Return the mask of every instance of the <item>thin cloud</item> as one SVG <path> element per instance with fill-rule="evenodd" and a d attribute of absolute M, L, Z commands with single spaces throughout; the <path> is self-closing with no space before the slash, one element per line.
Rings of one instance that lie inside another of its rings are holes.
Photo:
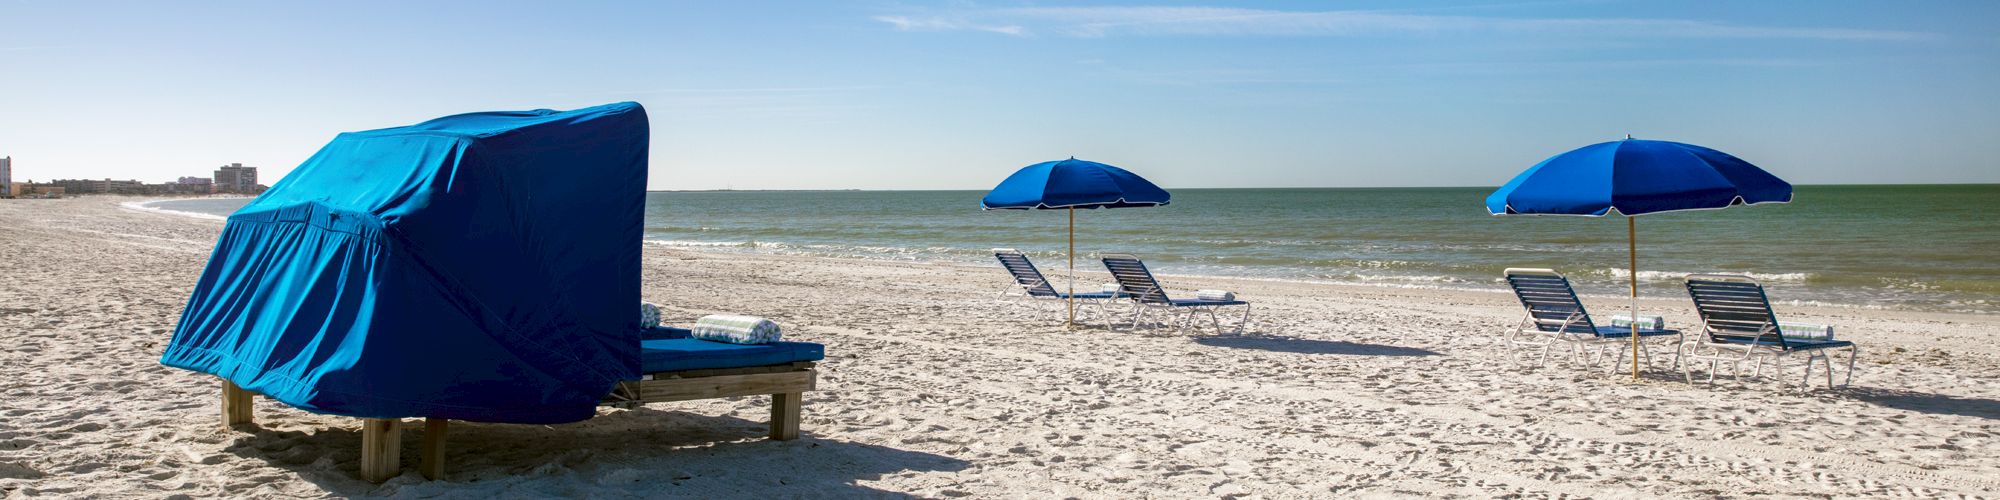
<path fill-rule="evenodd" d="M 903 31 L 988 31 L 1023 37 L 1043 33 L 1059 36 L 1091 38 L 1118 36 L 1311 36 L 1341 37 L 1513 33 L 1581 36 L 1734 39 L 1802 39 L 1856 41 L 1905 41 L 1935 39 L 1936 35 L 1918 32 L 1840 28 L 1751 26 L 1682 19 L 1592 18 L 1520 18 L 1432 15 L 1369 11 L 1292 11 L 1218 7 L 1131 6 L 1127 7 L 1048 7 L 975 10 L 928 16 L 883 15 L 873 18 Z"/>
<path fill-rule="evenodd" d="M 972 22 L 961 18 L 957 19 L 937 16 L 927 17 L 897 16 L 874 16 L 874 20 L 889 24 L 901 31 L 961 31 L 968 30 L 1004 34 L 1014 36 L 1027 36 L 1026 28 L 1018 25 L 989 25 Z"/>
<path fill-rule="evenodd" d="M 660 88 L 641 90 L 630 90 L 606 92 L 613 94 L 774 94 L 836 92 L 872 90 L 881 89 L 886 87 L 877 85 L 858 85 L 856 86 L 796 87 L 755 87 L 733 88 L 728 87 L 706 88 Z"/>

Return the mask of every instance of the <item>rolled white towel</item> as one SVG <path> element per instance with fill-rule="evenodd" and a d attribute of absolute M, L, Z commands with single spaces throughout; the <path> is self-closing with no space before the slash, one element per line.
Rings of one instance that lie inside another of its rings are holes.
<path fill-rule="evenodd" d="M 659 327 L 661 323 L 662 313 L 662 306 L 659 304 L 641 301 L 640 327 L 644 329 L 650 329 Z"/>
<path fill-rule="evenodd" d="M 760 317 L 737 315 L 708 315 L 697 320 L 691 331 L 690 337 L 698 339 L 738 344 L 763 344 L 779 341 L 781 337 L 780 326 L 774 322 Z"/>
<path fill-rule="evenodd" d="M 1210 301 L 1231 301 L 1235 300 L 1235 296 L 1232 292 L 1224 290 L 1205 289 L 1196 292 L 1196 297 L 1201 300 Z"/>
<path fill-rule="evenodd" d="M 1638 326 L 1643 329 L 1658 330 L 1663 330 L 1665 326 L 1663 316 L 1639 316 Z M 1628 328 L 1632 325 L 1631 316 L 1627 315 L 1613 315 L 1610 320 L 1611 327 Z"/>
<path fill-rule="evenodd" d="M 1833 326 L 1805 323 L 1800 323 L 1780 321 L 1778 324 L 1781 336 L 1788 339 L 1805 340 L 1816 340 L 1829 341 L 1834 339 Z"/>

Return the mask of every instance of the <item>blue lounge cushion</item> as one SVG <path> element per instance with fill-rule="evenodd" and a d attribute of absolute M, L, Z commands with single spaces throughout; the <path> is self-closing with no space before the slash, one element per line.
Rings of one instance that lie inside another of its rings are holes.
<path fill-rule="evenodd" d="M 1247 305 L 1248 302 L 1237 300 L 1228 300 L 1224 301 L 1216 300 L 1188 299 L 1171 299 L 1169 304 L 1175 307 L 1221 306 L 1240 305 Z"/>
<path fill-rule="evenodd" d="M 1632 336 L 1632 330 L 1630 326 L 1618 326 L 1596 325 L 1595 328 L 1597 337 L 1618 338 L 1628 338 Z M 1642 327 L 1637 331 L 1640 337 L 1679 335 L 1679 331 L 1671 329 L 1656 329 Z"/>
<path fill-rule="evenodd" d="M 1846 347 L 1854 345 L 1851 341 L 1831 340 L 1808 340 L 1786 339 L 1783 345 L 1791 350 L 1807 350 Z M 1717 336 L 1714 341 L 1729 344 L 1766 346 L 1775 347 L 1780 346 L 1778 342 L 1771 340 L 1761 340 L 1749 337 Z"/>
<path fill-rule="evenodd" d="M 782 341 L 765 344 L 750 345 L 715 342 L 690 338 L 641 340 L 641 364 L 643 373 L 654 373 L 702 369 L 739 368 L 821 360 L 824 356 L 824 346 L 815 343 Z"/>
<path fill-rule="evenodd" d="M 657 340 L 687 338 L 691 336 L 691 330 L 686 328 L 670 327 L 663 327 L 647 328 L 641 329 L 640 336 L 641 340 Z"/>

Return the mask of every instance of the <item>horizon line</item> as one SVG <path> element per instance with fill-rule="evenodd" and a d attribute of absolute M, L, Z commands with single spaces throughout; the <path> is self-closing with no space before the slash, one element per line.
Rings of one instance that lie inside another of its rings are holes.
<path fill-rule="evenodd" d="M 804 188 L 743 189 L 724 188 L 720 189 L 647 189 L 647 193 L 708 193 L 731 192 L 937 192 L 990 190 L 991 188 Z M 1462 189 L 1485 188 L 1496 189 L 1501 186 L 1463 185 L 1459 186 L 1307 186 L 1215 187 L 1189 187 L 1172 189 L 1201 190 L 1264 189 Z M 1933 186 L 2000 186 L 2000 182 L 1945 182 L 1941 183 L 1812 183 L 1791 184 L 1795 187 L 1905 186 L 1910 187 Z"/>

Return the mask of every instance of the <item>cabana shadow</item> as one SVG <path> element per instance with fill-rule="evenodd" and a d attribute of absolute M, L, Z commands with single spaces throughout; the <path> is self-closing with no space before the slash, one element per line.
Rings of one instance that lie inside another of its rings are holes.
<path fill-rule="evenodd" d="M 1194 342 L 1203 345 L 1239 349 L 1249 349 L 1288 353 L 1369 356 L 1431 356 L 1439 354 L 1433 351 L 1418 348 L 1337 341 L 1328 341 L 1283 337 L 1253 336 L 1215 336 L 1211 337 L 1195 337 Z"/>
<path fill-rule="evenodd" d="M 1865 387 L 1851 387 L 1841 391 L 1855 399 L 1885 407 L 1932 414 L 1969 416 L 1992 420 L 2000 420 L 2000 401 L 1990 399 L 1964 398 L 1938 394 L 1892 389 Z"/>
<path fill-rule="evenodd" d="M 852 442 L 817 439 L 806 431 L 795 441 L 765 440 L 766 422 L 643 408 L 606 413 L 583 423 L 550 426 L 453 422 L 444 481 L 426 481 L 414 466 L 423 427 L 420 420 L 404 421 L 404 474 L 378 486 L 358 477 L 360 431 L 332 428 L 310 432 L 260 430 L 237 438 L 226 451 L 296 473 L 332 494 L 342 496 L 391 494 L 420 496 L 449 495 L 472 488 L 481 493 L 544 496 L 682 496 L 729 491 L 761 497 L 865 497 L 908 496 L 855 484 L 907 471 L 957 471 L 968 467 L 966 461 L 939 455 Z"/>

